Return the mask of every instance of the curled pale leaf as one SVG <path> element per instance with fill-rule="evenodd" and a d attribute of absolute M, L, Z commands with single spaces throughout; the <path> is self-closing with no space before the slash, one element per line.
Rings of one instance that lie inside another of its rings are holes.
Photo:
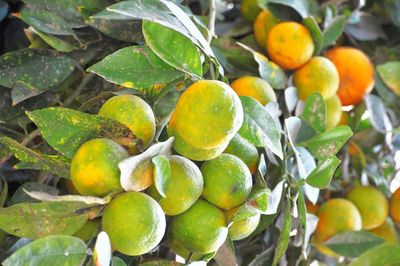
<path fill-rule="evenodd" d="M 110 239 L 107 233 L 103 231 L 101 232 L 100 232 L 98 236 L 95 244 L 93 257 L 94 263 L 94 265 L 99 266 L 109 266 L 111 261 L 112 256 L 112 252 Z"/>
<path fill-rule="evenodd" d="M 110 202 L 111 198 L 101 198 L 90 196 L 71 195 L 57 196 L 49 194 L 44 192 L 34 191 L 28 191 L 24 189 L 23 189 L 25 193 L 29 195 L 32 198 L 43 201 L 60 202 L 82 202 L 89 205 L 96 204 L 100 205 L 104 205 Z"/>

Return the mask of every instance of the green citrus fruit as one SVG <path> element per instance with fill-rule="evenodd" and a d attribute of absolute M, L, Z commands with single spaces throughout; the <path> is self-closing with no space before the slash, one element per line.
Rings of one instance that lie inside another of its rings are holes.
<path fill-rule="evenodd" d="M 326 129 L 328 130 L 333 128 L 337 126 L 339 123 L 342 117 L 341 104 L 339 97 L 336 95 L 325 100 L 326 108 Z"/>
<path fill-rule="evenodd" d="M 253 174 L 255 173 L 257 169 L 257 165 L 259 157 L 258 151 L 256 147 L 248 141 L 240 136 L 239 134 L 236 134 L 227 147 L 224 152 L 225 153 L 234 155 L 241 159 L 248 167 L 251 173 Z"/>
<path fill-rule="evenodd" d="M 97 234 L 99 227 L 100 223 L 100 219 L 95 219 L 93 220 L 88 220 L 82 228 L 77 231 L 74 235 L 75 236 L 83 240 L 84 241 L 88 241 Z"/>
<path fill-rule="evenodd" d="M 257 0 L 243 0 L 241 1 L 240 10 L 244 18 L 249 21 L 254 21 L 259 12 L 263 11 L 262 10 L 258 5 Z"/>
<path fill-rule="evenodd" d="M 247 237 L 253 233 L 257 227 L 259 223 L 261 217 L 260 213 L 256 213 L 255 215 L 242 219 L 237 220 L 232 223 L 229 228 L 229 235 L 231 239 L 231 240 L 235 241 L 237 240 L 241 240 Z M 234 214 L 236 212 L 237 208 L 233 208 L 235 209 L 226 210 L 225 213 L 228 220 L 230 220 Z"/>

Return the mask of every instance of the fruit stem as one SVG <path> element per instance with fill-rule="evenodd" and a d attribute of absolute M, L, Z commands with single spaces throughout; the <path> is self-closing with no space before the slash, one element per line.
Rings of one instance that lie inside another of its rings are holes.
<path fill-rule="evenodd" d="M 209 0 L 209 16 L 208 29 L 207 42 L 210 44 L 212 41 L 212 39 L 215 34 L 215 30 L 216 10 L 216 1 L 214 0 Z M 211 61 L 209 70 L 211 78 L 212 79 L 214 80 L 215 78 L 215 70 L 214 65 Z"/>

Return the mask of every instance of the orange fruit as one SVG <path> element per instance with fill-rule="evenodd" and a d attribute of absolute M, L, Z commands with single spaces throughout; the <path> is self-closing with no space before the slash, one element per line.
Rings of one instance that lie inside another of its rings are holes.
<path fill-rule="evenodd" d="M 325 100 L 326 108 L 326 130 L 332 129 L 338 125 L 342 117 L 343 113 L 341 109 L 341 103 L 339 97 L 336 95 Z"/>
<path fill-rule="evenodd" d="M 259 13 L 254 22 L 253 26 L 254 36 L 258 45 L 263 48 L 265 48 L 266 44 L 266 39 L 269 32 L 272 28 L 274 26 L 279 23 L 279 20 L 269 11 L 264 9 L 264 10 Z"/>
<path fill-rule="evenodd" d="M 120 96 L 115 96 L 107 100 L 100 109 L 99 114 L 100 116 L 113 119 L 123 124 L 132 130 L 135 136 L 143 140 L 143 148 L 148 147 L 155 135 L 156 126 L 155 123 L 155 118 L 151 107 L 142 99 L 134 95 L 118 95 Z M 129 151 L 135 154 L 140 152 L 135 148 Z"/>
<path fill-rule="evenodd" d="M 367 55 L 358 49 L 350 47 L 336 47 L 326 52 L 325 56 L 329 58 L 333 63 L 338 71 L 340 80 L 338 92 L 337 93 L 341 101 L 343 106 L 355 105 L 361 102 L 365 94 L 370 92 L 374 85 L 374 68 Z"/>
<path fill-rule="evenodd" d="M 255 145 L 254 145 L 242 137 L 238 134 L 236 134 L 230 142 L 229 144 L 224 151 L 224 153 L 231 154 L 236 156 L 244 162 L 248 167 L 251 173 L 253 174 L 256 172 L 258 163 L 259 156 L 258 151 Z"/>
<path fill-rule="evenodd" d="M 318 92 L 325 99 L 332 97 L 336 94 L 339 84 L 339 76 L 337 71 L 333 63 L 328 59 L 324 57 L 317 56 L 312 58 L 305 64 L 295 71 L 293 75 L 293 81 L 294 85 L 298 90 L 298 94 L 300 99 L 304 101 L 313 93 Z"/>
<path fill-rule="evenodd" d="M 272 27 L 267 36 L 266 49 L 271 59 L 282 68 L 287 69 L 295 69 L 306 63 L 312 56 L 314 52 L 314 45 L 312 37 L 307 28 L 300 24 L 295 22 L 282 22 Z"/>
<path fill-rule="evenodd" d="M 71 178 L 73 185 L 81 195 L 86 195 L 103 197 L 112 192 L 121 191 L 122 189 L 120 182 L 120 171 L 118 167 L 119 162 L 128 157 L 128 152 L 119 144 L 112 140 L 101 138 L 90 140 L 79 147 L 79 148 L 72 159 L 70 169 Z"/>
<path fill-rule="evenodd" d="M 389 209 L 389 205 L 387 200 L 384 194 L 376 188 L 369 186 L 357 186 L 352 189 L 348 193 L 347 197 L 357 208 L 360 212 L 362 219 L 362 228 L 367 230 L 375 228 L 379 226 L 384 222 L 388 215 Z"/>
<path fill-rule="evenodd" d="M 392 218 L 396 223 L 400 223 L 400 188 L 398 188 L 392 195 L 390 201 L 390 214 Z"/>
<path fill-rule="evenodd" d="M 155 248 L 160 242 L 164 235 L 166 227 L 166 220 L 162 209 L 156 201 L 146 194 L 139 192 L 128 192 L 120 195 L 111 201 L 104 210 L 102 221 L 103 230 L 107 233 L 110 238 L 112 248 L 123 254 L 131 256 L 136 256 L 144 254 Z"/>
<path fill-rule="evenodd" d="M 236 156 L 228 154 L 223 154 L 214 159 L 204 162 L 201 168 L 201 171 L 203 175 L 204 181 L 203 197 L 211 203 L 223 209 L 228 209 L 236 207 L 246 201 L 247 198 L 250 193 L 252 186 L 252 176 L 246 164 Z"/>
<path fill-rule="evenodd" d="M 254 20 L 259 12 L 263 11 L 262 10 L 258 5 L 258 4 L 257 0 L 242 0 L 240 5 L 240 9 L 241 13 L 246 20 L 250 21 L 254 21 Z"/>
<path fill-rule="evenodd" d="M 269 83 L 262 79 L 257 77 L 249 76 L 245 76 L 235 80 L 231 85 L 234 91 L 240 96 L 248 96 L 253 98 L 265 106 L 268 102 L 272 101 L 276 101 L 276 96 L 272 88 Z"/>
<path fill-rule="evenodd" d="M 387 244 L 394 244 L 398 243 L 398 238 L 395 226 L 394 227 L 393 221 L 389 218 L 388 218 L 384 221 L 385 222 L 378 227 L 370 230 L 368 231 L 384 239 Z"/>

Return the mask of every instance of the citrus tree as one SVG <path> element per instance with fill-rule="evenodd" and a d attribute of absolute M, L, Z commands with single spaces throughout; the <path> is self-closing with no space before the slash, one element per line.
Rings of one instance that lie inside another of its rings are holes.
<path fill-rule="evenodd" d="M 2 265 L 278 265 L 400 265 L 400 246 L 398 239 L 400 220 L 400 120 L 400 0 L 371 1 L 261 0 L 226 1 L 168 0 L 0 0 L 0 251 Z"/>

